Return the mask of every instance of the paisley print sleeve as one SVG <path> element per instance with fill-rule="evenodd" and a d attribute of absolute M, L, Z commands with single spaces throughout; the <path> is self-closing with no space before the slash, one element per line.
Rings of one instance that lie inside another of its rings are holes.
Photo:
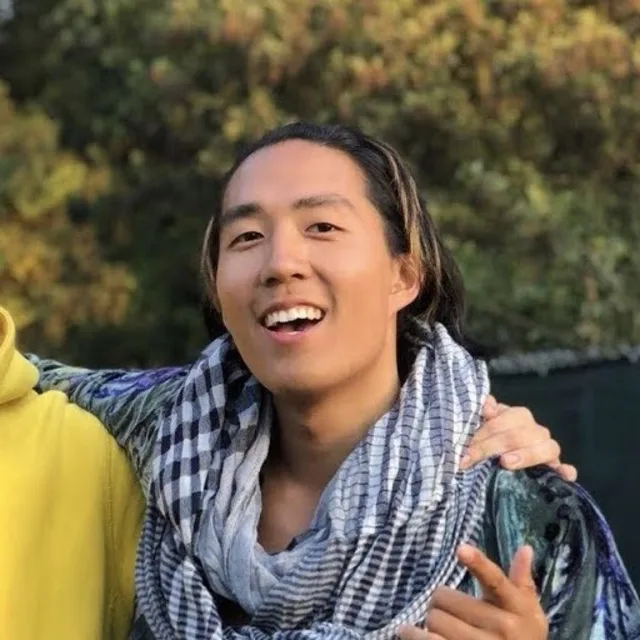
<path fill-rule="evenodd" d="M 550 626 L 549 638 L 556 640 L 618 640 L 624 638 L 640 638 L 640 602 L 624 566 L 607 522 L 589 494 L 580 485 L 567 483 L 548 467 L 535 467 L 523 471 L 513 472 L 497 469 L 489 496 L 484 542 L 486 552 L 506 570 L 517 548 L 524 544 L 531 544 L 535 553 L 535 578 L 543 607 L 547 614 Z"/>

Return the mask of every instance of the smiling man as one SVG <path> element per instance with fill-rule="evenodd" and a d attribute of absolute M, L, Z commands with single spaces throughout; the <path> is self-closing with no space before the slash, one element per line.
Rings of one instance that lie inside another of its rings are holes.
<path fill-rule="evenodd" d="M 65 379 L 72 399 L 98 415 L 130 454 L 140 475 L 151 481 L 136 570 L 138 609 L 136 638 L 235 639 L 335 639 L 412 637 L 478 640 L 513 638 L 520 640 L 612 640 L 640 633 L 640 607 L 605 523 L 589 496 L 548 468 L 511 472 L 488 459 L 473 467 L 463 464 L 465 450 L 476 439 L 489 389 L 486 367 L 463 347 L 464 294 L 460 276 L 405 164 L 391 147 L 348 127 L 296 123 L 272 131 L 240 154 L 224 182 L 222 201 L 212 217 L 203 246 L 203 272 L 220 333 L 191 367 L 164 373 L 175 385 L 159 387 L 148 372 L 66 370 L 55 363 L 41 363 L 43 381 L 52 386 Z M 505 433 L 521 435 L 513 408 L 499 416 Z M 495 454 L 507 450 L 504 439 Z"/>

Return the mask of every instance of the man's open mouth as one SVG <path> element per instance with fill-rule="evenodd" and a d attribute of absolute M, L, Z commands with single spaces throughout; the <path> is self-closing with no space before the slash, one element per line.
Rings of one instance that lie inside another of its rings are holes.
<path fill-rule="evenodd" d="M 325 312 L 317 307 L 309 306 L 298 306 L 285 310 L 280 310 L 269 313 L 262 319 L 262 324 L 269 330 L 275 332 L 301 332 L 309 329 L 320 322 L 324 318 Z"/>

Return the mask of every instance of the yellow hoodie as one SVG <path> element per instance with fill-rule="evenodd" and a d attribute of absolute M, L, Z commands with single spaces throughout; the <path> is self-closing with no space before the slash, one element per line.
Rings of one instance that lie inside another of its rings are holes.
<path fill-rule="evenodd" d="M 96 418 L 68 402 L 64 394 L 53 390 L 40 395 L 33 390 L 38 377 L 37 370 L 16 351 L 14 325 L 9 314 L 0 307 L 0 640 L 71 640 L 124 639 L 128 635 L 133 609 L 133 567 L 143 508 L 141 491 L 127 459 Z"/>

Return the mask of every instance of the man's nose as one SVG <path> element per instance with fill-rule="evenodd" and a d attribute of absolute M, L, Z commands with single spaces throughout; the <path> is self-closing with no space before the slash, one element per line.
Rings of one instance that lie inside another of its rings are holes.
<path fill-rule="evenodd" d="M 261 276 L 262 283 L 268 286 L 273 286 L 293 280 L 300 280 L 308 277 L 310 269 L 308 258 L 307 244 L 304 237 L 294 228 L 285 227 L 275 231 L 269 239 Z"/>

